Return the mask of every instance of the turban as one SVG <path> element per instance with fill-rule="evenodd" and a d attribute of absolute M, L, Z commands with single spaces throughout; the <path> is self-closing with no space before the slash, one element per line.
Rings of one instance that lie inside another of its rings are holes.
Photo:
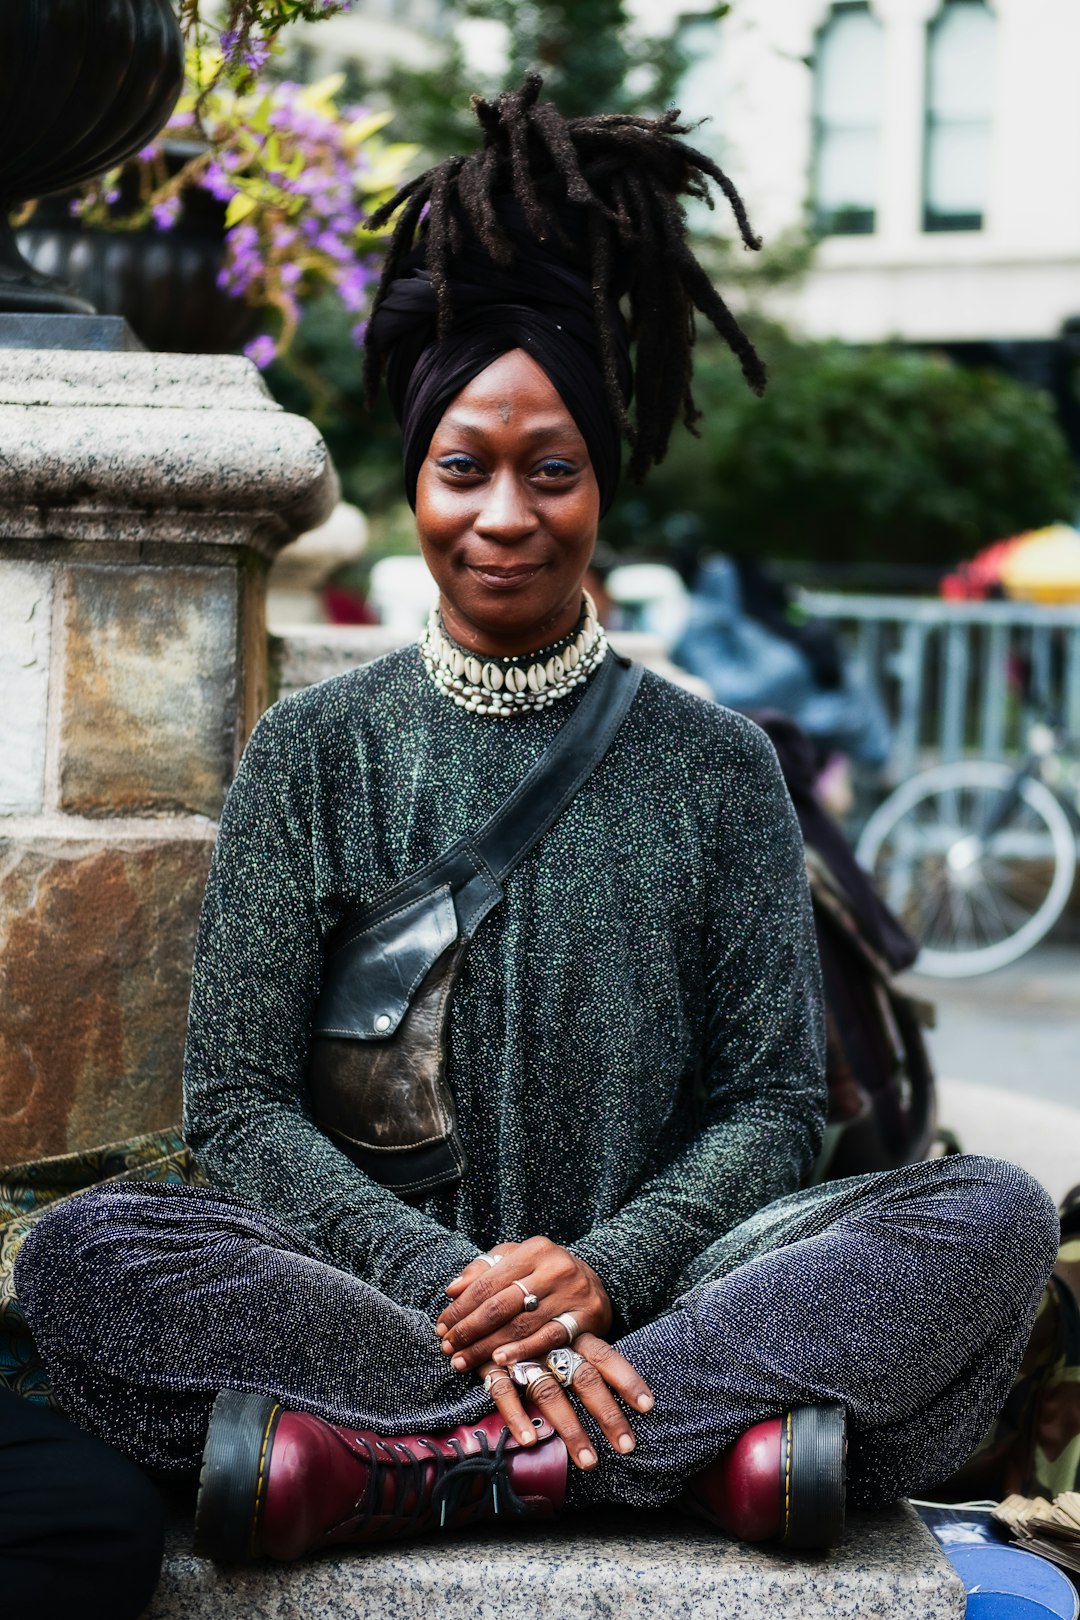
<path fill-rule="evenodd" d="M 385 357 L 388 396 L 402 430 L 406 495 L 414 509 L 418 476 L 435 431 L 448 406 L 466 385 L 503 354 L 520 348 L 536 361 L 551 381 L 583 437 L 598 484 L 601 515 L 611 506 L 619 478 L 620 432 L 607 396 L 591 286 L 587 274 L 530 239 L 504 270 L 472 243 L 455 259 L 450 284 L 453 321 L 447 337 L 437 338 L 437 298 L 429 273 L 421 263 L 391 283 L 372 318 L 369 340 L 377 353 Z M 607 312 L 615 346 L 618 381 L 624 401 L 629 400 L 632 376 L 626 324 L 614 303 Z"/>

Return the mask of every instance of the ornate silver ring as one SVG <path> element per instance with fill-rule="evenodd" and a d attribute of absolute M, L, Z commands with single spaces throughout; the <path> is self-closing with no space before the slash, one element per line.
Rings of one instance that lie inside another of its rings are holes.
<path fill-rule="evenodd" d="M 577 1373 L 581 1366 L 585 1364 L 585 1358 L 568 1347 L 561 1347 L 550 1352 L 546 1359 L 546 1365 L 551 1373 L 564 1388 L 572 1388 Z"/>
<path fill-rule="evenodd" d="M 490 1372 L 482 1379 L 485 1390 L 489 1395 L 493 1394 L 496 1388 L 503 1384 L 511 1386 L 513 1382 L 507 1370 L 502 1369 Z"/>
<path fill-rule="evenodd" d="M 552 1376 L 551 1368 L 532 1361 L 522 1361 L 511 1365 L 508 1369 L 515 1384 L 527 1392 L 531 1391 L 536 1384 Z"/>
<path fill-rule="evenodd" d="M 515 1284 L 522 1290 L 523 1298 L 523 1309 L 527 1312 L 533 1312 L 537 1310 L 540 1302 L 538 1296 L 529 1289 L 527 1284 L 522 1279 L 514 1279 Z"/>

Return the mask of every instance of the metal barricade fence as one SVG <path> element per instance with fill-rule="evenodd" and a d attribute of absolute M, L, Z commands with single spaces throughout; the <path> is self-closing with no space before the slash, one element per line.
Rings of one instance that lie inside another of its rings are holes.
<path fill-rule="evenodd" d="M 858 670 L 880 695 L 893 729 L 893 749 L 886 775 L 894 784 L 926 765 L 970 754 L 992 759 L 1014 758 L 1024 749 L 1025 692 L 1047 699 L 1071 735 L 1080 736 L 1080 607 L 1053 607 L 1011 602 L 969 602 L 804 591 L 799 599 L 810 615 L 835 623 Z"/>

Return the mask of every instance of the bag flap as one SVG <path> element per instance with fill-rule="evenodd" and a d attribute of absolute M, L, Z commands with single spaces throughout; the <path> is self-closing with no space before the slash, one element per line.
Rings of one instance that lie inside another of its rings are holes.
<path fill-rule="evenodd" d="M 408 1008 L 413 992 L 441 954 L 457 940 L 458 925 L 451 889 L 448 883 L 421 896 L 350 939 L 327 958 L 322 989 L 313 1018 L 312 1035 L 374 1041 L 389 1039 L 395 1033 Z"/>

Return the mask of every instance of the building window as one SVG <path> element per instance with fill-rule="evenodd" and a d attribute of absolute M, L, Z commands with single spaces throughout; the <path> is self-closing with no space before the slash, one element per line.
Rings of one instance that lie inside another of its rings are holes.
<path fill-rule="evenodd" d="M 814 57 L 815 100 L 813 198 L 817 229 L 828 234 L 865 234 L 875 230 L 879 177 L 879 133 L 883 54 L 881 25 L 864 0 L 838 0 L 818 35 Z"/>
<path fill-rule="evenodd" d="M 928 25 L 924 195 L 924 230 L 931 231 L 980 230 L 983 226 L 989 179 L 996 18 L 982 0 L 946 0 L 941 13 Z"/>

